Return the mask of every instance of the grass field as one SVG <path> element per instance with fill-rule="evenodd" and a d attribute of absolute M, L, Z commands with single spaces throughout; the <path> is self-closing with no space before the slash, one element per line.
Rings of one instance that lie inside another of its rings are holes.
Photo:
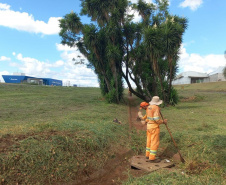
<path fill-rule="evenodd" d="M 92 172 L 104 166 L 105 162 L 112 158 L 119 148 L 132 149 L 138 154 L 143 154 L 145 146 L 145 132 L 135 132 L 129 133 L 128 124 L 128 106 L 124 103 L 117 105 L 107 103 L 102 99 L 99 88 L 50 87 L 23 85 L 0 84 L 0 184 L 53 184 L 57 182 L 70 182 L 75 180 L 79 175 Z M 186 161 L 186 164 L 177 164 L 174 169 L 157 171 L 139 178 L 131 177 L 123 184 L 225 184 L 226 158 L 226 82 L 216 82 L 218 83 L 198 84 L 176 86 L 181 100 L 177 106 L 162 108 L 163 116 L 168 119 L 168 125 Z M 161 143 L 158 152 L 173 152 L 174 148 L 166 129 L 161 125 Z M 112 122 L 116 117 L 122 124 Z M 131 142 L 128 143 L 128 135 L 131 135 Z"/>
<path fill-rule="evenodd" d="M 206 184 L 211 185 L 220 184 L 226 184 L 226 106 L 226 82 L 217 82 L 213 83 L 193 84 L 174 87 L 178 90 L 180 98 L 180 103 L 174 107 L 167 107 L 162 110 L 164 117 L 168 119 L 168 125 L 179 147 L 183 157 L 186 161 L 185 164 L 178 164 L 173 170 L 161 170 L 139 178 L 135 178 L 131 177 L 125 184 L 141 185 L 148 184 L 163 184 L 167 185 L 172 184 L 193 184 L 197 185 Z M 167 153 L 172 152 L 173 148 L 172 142 L 164 126 L 161 126 L 160 141 L 159 151 L 163 150 Z"/>
<path fill-rule="evenodd" d="M 95 123 L 101 120 L 106 120 L 113 119 L 115 114 L 121 119 L 120 115 L 116 113 L 126 109 L 126 106 L 119 106 L 112 104 L 107 104 L 102 98 L 98 88 L 84 88 L 62 87 L 57 87 L 20 85 L 1 85 L 0 87 L 0 116 L 1 122 L 0 129 L 0 135 L 8 134 L 23 133 L 37 131 L 37 127 L 42 129 L 48 128 L 48 124 L 59 123 L 75 120 L 82 123 L 88 121 Z M 109 108 L 109 112 L 105 110 Z"/>
<path fill-rule="evenodd" d="M 2 184 L 49 184 L 60 181 L 65 182 L 74 180 L 82 173 L 88 173 L 103 166 L 106 161 L 113 156 L 118 147 L 129 147 L 125 141 L 128 137 L 127 126 L 128 128 L 128 109 L 126 105 L 107 104 L 101 97 L 100 92 L 98 88 L 49 87 L 45 87 L 24 85 L 12 85 L 0 84 L 0 177 Z M 115 117 L 125 123 L 120 125 L 113 122 Z"/>

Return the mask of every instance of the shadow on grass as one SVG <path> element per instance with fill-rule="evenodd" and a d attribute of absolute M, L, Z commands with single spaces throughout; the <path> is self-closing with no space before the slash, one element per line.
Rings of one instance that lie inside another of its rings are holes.
<path fill-rule="evenodd" d="M 161 158 L 171 158 L 178 152 L 174 145 L 172 144 L 174 143 L 169 143 L 171 144 L 168 144 L 166 148 L 164 150 L 159 156 Z"/>

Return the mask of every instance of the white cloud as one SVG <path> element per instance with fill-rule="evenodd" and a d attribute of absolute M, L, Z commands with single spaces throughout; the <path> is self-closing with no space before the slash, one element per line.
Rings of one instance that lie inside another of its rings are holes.
<path fill-rule="evenodd" d="M 139 11 L 133 10 L 130 6 L 127 10 L 126 14 L 129 15 L 133 15 L 134 17 L 133 18 L 133 22 L 139 22 L 141 19 L 141 17 L 138 12 Z"/>
<path fill-rule="evenodd" d="M 154 1 L 150 0 L 143 0 L 147 3 L 152 3 Z M 129 0 L 133 3 L 137 3 L 139 1 L 137 0 Z"/>
<path fill-rule="evenodd" d="M 11 64 L 16 66 L 14 67 L 17 67 L 23 72 L 27 75 L 39 77 L 47 77 L 50 70 L 49 68 L 52 67 L 52 64 L 47 63 L 39 61 L 39 60 L 33 58 L 27 57 L 23 57 L 22 54 L 18 54 L 16 57 L 18 60 L 22 62 L 22 64 L 15 63 Z"/>
<path fill-rule="evenodd" d="M 10 61 L 12 59 L 4 56 L 1 56 L 0 59 L 0 61 Z"/>
<path fill-rule="evenodd" d="M 92 71 L 89 67 L 88 69 L 85 64 L 79 65 L 81 64 L 75 65 L 75 60 L 74 62 L 73 58 L 77 59 L 78 55 L 82 57 L 80 58 L 84 58 L 80 52 L 75 47 L 72 51 L 70 48 L 62 46 L 61 44 L 56 44 L 57 49 L 61 51 L 62 51 L 61 56 L 61 60 L 59 60 L 53 63 L 40 61 L 34 58 L 29 57 L 25 57 L 20 53 L 16 55 L 15 54 L 16 59 L 20 62 L 12 62 L 11 61 L 10 66 L 18 68 L 19 70 L 29 76 L 50 78 L 59 79 L 63 80 L 63 83 L 66 84 L 70 81 L 70 85 L 77 84 L 78 86 L 82 86 L 99 87 L 97 77 L 93 70 Z M 86 65 L 88 62 L 86 59 L 85 61 Z"/>
<path fill-rule="evenodd" d="M 66 45 L 56 43 L 56 47 L 58 51 L 75 51 L 79 48 L 75 47 L 70 47 Z"/>
<path fill-rule="evenodd" d="M 189 7 L 190 9 L 194 11 L 198 9 L 203 2 L 203 0 L 186 0 L 182 2 L 182 4 L 181 2 L 179 6 L 184 8 Z"/>
<path fill-rule="evenodd" d="M 70 64 L 70 66 L 74 66 L 74 64 L 76 61 L 79 62 L 81 58 L 82 59 L 84 60 L 85 64 L 88 64 L 88 62 L 84 56 L 84 55 L 80 53 L 80 52 L 76 46 L 74 47 L 70 47 L 66 45 L 58 44 L 56 42 L 56 47 L 58 51 L 62 51 L 61 56 L 61 58 L 65 61 L 67 61 L 67 64 Z M 75 62 L 74 60 L 75 58 Z"/>
<path fill-rule="evenodd" d="M 144 2 L 149 3 L 154 3 L 154 1 L 152 0 L 143 0 Z M 138 0 L 129 0 L 133 3 L 138 3 Z M 168 0 L 169 5 L 170 4 L 170 0 Z M 161 1 L 162 0 L 160 0 L 160 1 Z"/>
<path fill-rule="evenodd" d="M 96 74 L 95 75 L 94 71 L 89 68 L 86 67 L 85 63 L 86 64 L 88 64 L 88 62 L 84 57 L 79 51 L 64 51 L 61 55 L 62 58 L 65 62 L 63 72 L 64 72 L 63 77 L 64 75 L 64 82 L 66 81 L 70 81 L 70 84 L 76 84 L 80 86 L 86 86 L 99 87 L 99 86 Z M 85 59 L 84 64 L 80 64 L 75 65 L 75 61 L 73 61 L 73 59 L 74 57 L 76 61 L 78 58 L 78 56 L 81 56 L 81 58 Z"/>
<path fill-rule="evenodd" d="M 0 3 L 0 26 L 3 26 L 15 29 L 22 31 L 25 31 L 33 33 L 40 33 L 46 35 L 58 34 L 60 30 L 59 25 L 59 20 L 62 18 L 60 17 L 50 17 L 47 23 L 43 22 L 45 21 L 35 20 L 32 14 L 29 14 L 25 12 L 20 12 L 11 10 L 9 5 Z"/>
<path fill-rule="evenodd" d="M 10 9 L 10 5 L 0 3 L 0 10 L 9 10 Z"/>
<path fill-rule="evenodd" d="M 135 16 L 133 18 L 133 22 L 139 22 L 141 20 L 141 16 L 139 15 L 138 11 L 132 10 L 133 9 L 129 7 L 127 10 L 127 14 Z M 152 1 L 154 0 L 145 0 L 143 1 L 147 3 L 151 3 L 156 4 Z M 133 3 L 138 3 L 138 0 L 129 0 Z M 169 3 L 170 5 L 170 1 L 168 1 Z"/>
<path fill-rule="evenodd" d="M 60 60 L 55 63 L 55 67 L 59 67 L 64 65 L 64 61 Z"/>
<path fill-rule="evenodd" d="M 193 53 L 192 54 L 188 54 L 186 50 L 182 44 L 182 46 L 180 50 L 179 69 L 182 71 L 180 72 L 187 71 L 193 71 L 200 72 L 209 73 L 216 70 L 219 66 L 225 66 L 226 62 L 224 55 L 219 55 L 211 54 L 203 56 Z"/>
<path fill-rule="evenodd" d="M 130 8 L 127 9 L 127 14 L 135 16 L 133 18 L 133 22 L 139 22 L 141 19 L 141 17 L 137 11 L 133 10 Z M 144 2 L 149 3 L 153 3 L 152 0 L 144 0 Z M 129 0 L 133 3 L 138 3 L 138 0 Z"/>
<path fill-rule="evenodd" d="M 96 74 L 95 75 L 94 71 L 89 68 L 85 67 L 88 62 L 86 58 L 80 53 L 77 47 L 72 47 L 72 48 L 65 45 L 60 44 L 56 44 L 56 47 L 58 51 L 62 51 L 61 56 L 61 57 L 64 62 L 63 71 L 64 74 L 61 75 L 65 76 L 63 78 L 64 83 L 66 83 L 70 82 L 70 85 L 76 84 L 80 86 L 84 86 L 99 87 L 99 86 Z M 75 65 L 75 62 L 78 61 L 79 63 L 80 59 L 84 59 L 84 63 L 86 64 L 80 64 Z M 74 58 L 75 60 L 75 61 L 73 60 Z"/>

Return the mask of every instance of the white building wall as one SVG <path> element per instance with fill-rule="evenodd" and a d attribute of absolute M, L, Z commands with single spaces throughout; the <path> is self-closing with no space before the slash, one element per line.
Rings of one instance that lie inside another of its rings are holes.
<path fill-rule="evenodd" d="M 186 78 L 186 76 L 197 77 L 208 77 L 208 74 L 207 73 L 203 73 L 191 71 L 186 72 L 182 73 L 184 77 L 185 76 Z"/>
<path fill-rule="evenodd" d="M 226 81 L 226 80 L 223 74 L 224 67 L 226 67 L 226 66 L 219 66 L 217 69 L 209 74 L 210 79 L 212 82 L 219 81 Z"/>
<path fill-rule="evenodd" d="M 224 77 L 223 73 L 216 73 L 218 74 L 214 74 L 209 76 L 210 80 L 210 82 L 224 81 L 226 81 L 225 77 Z"/>
<path fill-rule="evenodd" d="M 184 72 L 179 75 L 180 77 L 175 80 L 173 80 L 172 84 L 174 85 L 187 84 L 191 84 L 191 77 L 197 77 L 204 78 L 204 82 L 209 82 L 208 75 L 205 73 L 196 72 L 192 71 L 186 71 L 188 72 Z"/>
<path fill-rule="evenodd" d="M 219 73 L 218 76 L 218 81 L 226 81 L 226 79 L 223 74 L 224 73 Z"/>
<path fill-rule="evenodd" d="M 210 78 L 208 77 L 209 78 L 204 78 L 203 83 L 205 83 L 210 82 Z"/>
<path fill-rule="evenodd" d="M 176 79 L 172 82 L 173 85 L 186 84 L 190 84 L 191 82 L 191 78 L 203 78 L 203 82 L 213 82 L 222 81 L 226 81 L 226 79 L 223 74 L 223 72 L 224 66 L 220 66 L 215 71 L 208 74 L 207 73 L 203 73 L 191 71 L 184 72 L 178 75 Z"/>
<path fill-rule="evenodd" d="M 182 77 L 182 78 L 175 80 L 172 81 L 172 84 L 175 85 L 186 84 L 190 84 L 191 82 L 191 78 L 187 77 Z"/>
<path fill-rule="evenodd" d="M 209 76 L 210 82 L 214 82 L 218 81 L 218 74 L 214 74 Z"/>

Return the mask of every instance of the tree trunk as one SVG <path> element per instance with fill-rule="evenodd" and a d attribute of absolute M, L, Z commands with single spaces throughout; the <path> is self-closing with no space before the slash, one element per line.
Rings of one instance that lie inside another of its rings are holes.
<path fill-rule="evenodd" d="M 159 79 L 162 93 L 163 97 L 164 104 L 165 102 L 166 104 L 166 99 L 164 89 L 162 80 L 161 75 L 159 71 L 158 64 L 157 63 L 157 59 L 154 59 L 154 57 L 152 57 L 153 59 L 153 67 L 155 72 Z"/>
<path fill-rule="evenodd" d="M 113 77 L 115 82 L 114 86 L 116 90 L 116 95 L 117 103 L 119 103 L 119 98 L 118 89 L 118 85 L 117 72 L 116 65 L 114 60 L 111 60 L 111 70 L 113 74 Z"/>
<path fill-rule="evenodd" d="M 173 69 L 172 62 L 172 57 L 169 57 L 168 61 L 169 61 L 170 74 L 169 87 L 168 98 L 168 102 L 170 102 L 171 93 L 172 83 L 172 73 L 173 71 L 172 67 Z"/>
<path fill-rule="evenodd" d="M 133 89 L 129 81 L 128 76 L 126 76 L 123 72 L 122 75 L 126 81 L 129 88 L 129 91 L 139 98 L 147 102 L 151 101 L 151 97 L 145 96 L 146 95 L 141 95 L 141 94 L 133 90 Z"/>

